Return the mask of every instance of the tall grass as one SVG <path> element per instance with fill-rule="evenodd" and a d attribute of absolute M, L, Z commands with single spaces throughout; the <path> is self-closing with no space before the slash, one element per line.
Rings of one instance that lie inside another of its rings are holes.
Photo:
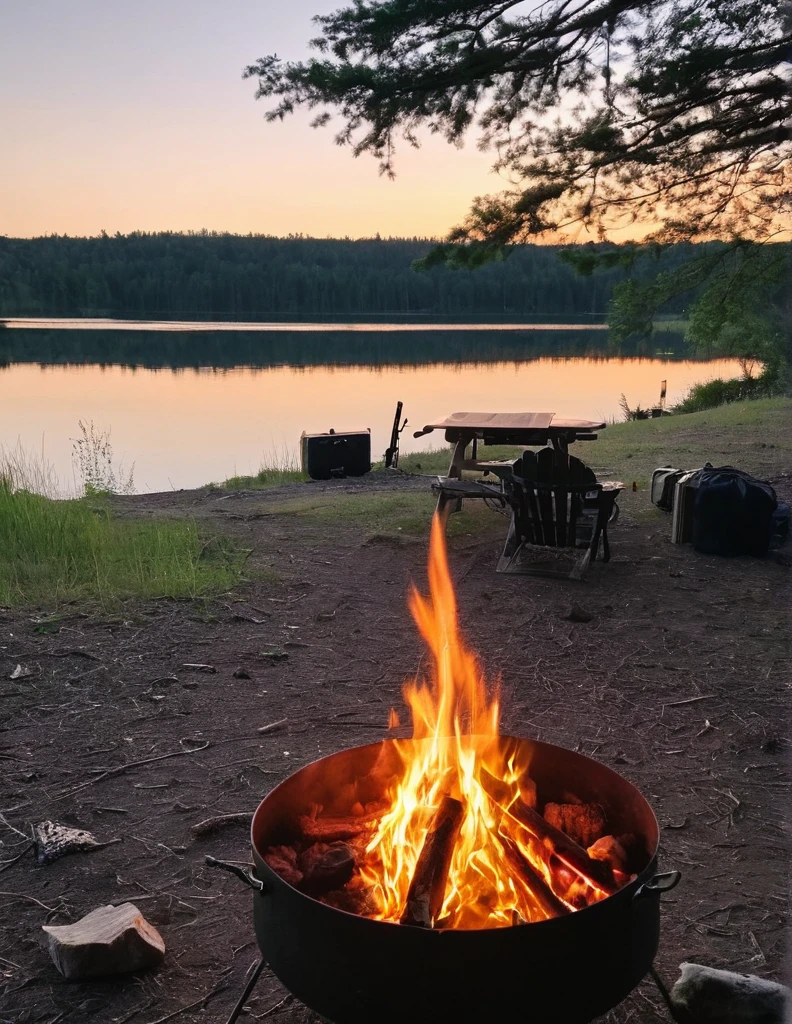
<path fill-rule="evenodd" d="M 62 486 L 54 467 L 46 458 L 43 453 L 27 450 L 19 440 L 13 449 L 0 444 L 0 482 L 5 482 L 8 487 L 15 491 L 24 490 L 52 498 L 60 496 L 63 492 Z"/>
<path fill-rule="evenodd" d="M 225 590 L 238 580 L 243 554 L 225 540 L 203 541 L 195 524 L 188 521 L 139 521 L 114 517 L 108 499 L 96 496 L 58 500 L 58 479 L 48 462 L 19 448 L 0 450 L 0 606 L 27 604 L 54 606 L 74 600 L 92 600 L 107 605 L 131 597 L 149 598 L 156 597 L 191 598 Z"/>
<path fill-rule="evenodd" d="M 224 481 L 220 486 L 227 490 L 237 490 L 258 489 L 274 487 L 293 482 L 303 482 L 309 479 L 303 471 L 300 461 L 296 453 L 292 450 L 284 448 L 279 454 L 266 458 L 262 463 L 257 474 L 251 475 L 236 475 Z"/>

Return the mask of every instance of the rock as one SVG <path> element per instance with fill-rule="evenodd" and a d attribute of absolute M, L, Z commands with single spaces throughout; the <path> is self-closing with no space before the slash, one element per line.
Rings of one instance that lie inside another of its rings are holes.
<path fill-rule="evenodd" d="M 690 963 L 681 963 L 680 967 L 681 975 L 671 990 L 670 997 L 675 1008 L 689 1015 L 692 1024 L 771 1024 L 783 1024 L 786 1010 L 792 1010 L 792 993 L 785 986 L 751 975 L 743 975 Z"/>
<path fill-rule="evenodd" d="M 187 681 L 181 684 L 183 689 L 194 691 L 199 689 L 199 683 L 195 681 Z"/>
<path fill-rule="evenodd" d="M 593 615 L 577 605 L 572 605 L 569 611 L 564 617 L 567 621 L 575 623 L 587 623 L 593 620 Z"/>
<path fill-rule="evenodd" d="M 78 980 L 139 971 L 159 965 L 164 960 L 165 944 L 158 931 L 148 923 L 134 904 L 125 903 L 119 906 L 107 905 L 96 909 L 72 925 L 42 927 L 48 937 L 49 951 L 58 970 L 69 980 Z"/>
<path fill-rule="evenodd" d="M 10 675 L 9 678 L 13 680 L 23 679 L 31 677 L 35 674 L 27 665 L 17 664 L 15 668 Z"/>
<path fill-rule="evenodd" d="M 233 677 L 237 679 L 250 679 L 251 677 L 248 671 L 242 667 L 238 667 L 233 673 Z"/>

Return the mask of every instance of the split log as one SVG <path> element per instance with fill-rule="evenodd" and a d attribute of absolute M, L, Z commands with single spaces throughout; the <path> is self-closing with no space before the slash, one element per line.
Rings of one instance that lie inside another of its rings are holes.
<path fill-rule="evenodd" d="M 299 825 L 302 838 L 308 843 L 315 843 L 319 842 L 328 843 L 350 840 L 369 832 L 373 832 L 378 823 L 376 818 L 369 817 L 363 818 L 351 816 L 347 817 L 336 817 L 314 818 L 309 815 L 300 815 L 299 820 Z"/>
<path fill-rule="evenodd" d="M 448 876 L 455 846 L 465 813 L 465 807 L 462 802 L 446 795 L 434 814 L 409 887 L 405 909 L 400 923 L 431 929 L 442 908 Z"/>
<path fill-rule="evenodd" d="M 530 891 L 546 918 L 553 918 L 570 914 L 570 908 L 564 902 L 552 889 L 546 881 L 519 849 L 517 845 L 509 838 L 496 833 L 497 838 L 503 849 L 512 872 L 521 878 Z"/>
<path fill-rule="evenodd" d="M 611 896 L 621 888 L 614 879 L 610 866 L 602 861 L 592 859 L 585 849 L 560 830 L 547 821 L 536 811 L 520 801 L 516 801 L 504 812 L 540 842 L 563 863 L 594 887 Z"/>
<path fill-rule="evenodd" d="M 49 951 L 58 970 L 69 980 L 78 980 L 143 970 L 160 964 L 164 958 L 165 944 L 157 930 L 148 923 L 134 904 L 127 903 L 117 906 L 109 905 L 98 908 L 73 924 L 62 926 L 42 926 L 48 937 Z"/>
<path fill-rule="evenodd" d="M 599 803 L 546 803 L 543 816 L 552 826 L 563 832 L 582 847 L 586 849 L 607 834 L 607 824 L 604 811 Z"/>
<path fill-rule="evenodd" d="M 307 893 L 314 896 L 321 896 L 335 889 L 342 888 L 352 877 L 355 866 L 355 856 L 350 846 L 343 842 L 317 843 L 307 849 L 298 857 L 297 864 L 303 876 L 300 888 Z"/>

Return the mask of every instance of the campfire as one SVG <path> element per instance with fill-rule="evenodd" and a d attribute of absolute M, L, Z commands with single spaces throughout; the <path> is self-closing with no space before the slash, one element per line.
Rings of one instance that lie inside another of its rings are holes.
<path fill-rule="evenodd" d="M 412 739 L 388 741 L 365 774 L 337 788 L 328 801 L 309 801 L 298 816 L 298 834 L 288 842 L 268 846 L 262 859 L 287 883 L 325 904 L 374 920 L 433 930 L 475 930 L 505 928 L 569 915 L 609 897 L 629 883 L 646 864 L 645 839 L 623 831 L 623 821 L 610 822 L 602 803 L 585 798 L 590 789 L 582 778 L 578 790 L 555 786 L 550 800 L 544 780 L 532 772 L 533 745 L 499 734 L 500 703 L 497 683 L 488 683 L 476 657 L 466 646 L 459 630 L 456 600 L 448 566 L 442 521 L 434 518 L 429 555 L 429 597 L 411 589 L 409 608 L 432 656 L 427 677 L 408 681 L 403 692 L 412 717 Z"/>

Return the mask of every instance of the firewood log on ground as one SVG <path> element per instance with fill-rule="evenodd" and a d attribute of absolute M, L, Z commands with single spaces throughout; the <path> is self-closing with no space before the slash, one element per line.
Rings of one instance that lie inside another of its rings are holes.
<path fill-rule="evenodd" d="M 159 965 L 164 960 L 165 944 L 159 933 L 143 916 L 134 904 L 127 903 L 117 906 L 109 905 L 97 908 L 72 925 L 42 927 L 48 938 L 49 951 L 58 970 L 69 980 L 79 980 L 123 973 L 136 972 Z"/>
<path fill-rule="evenodd" d="M 682 963 L 680 967 L 681 975 L 671 990 L 670 998 L 675 1010 L 692 1024 L 782 1024 L 792 1018 L 792 992 L 784 986 L 752 975 L 743 975 L 691 963 Z"/>

